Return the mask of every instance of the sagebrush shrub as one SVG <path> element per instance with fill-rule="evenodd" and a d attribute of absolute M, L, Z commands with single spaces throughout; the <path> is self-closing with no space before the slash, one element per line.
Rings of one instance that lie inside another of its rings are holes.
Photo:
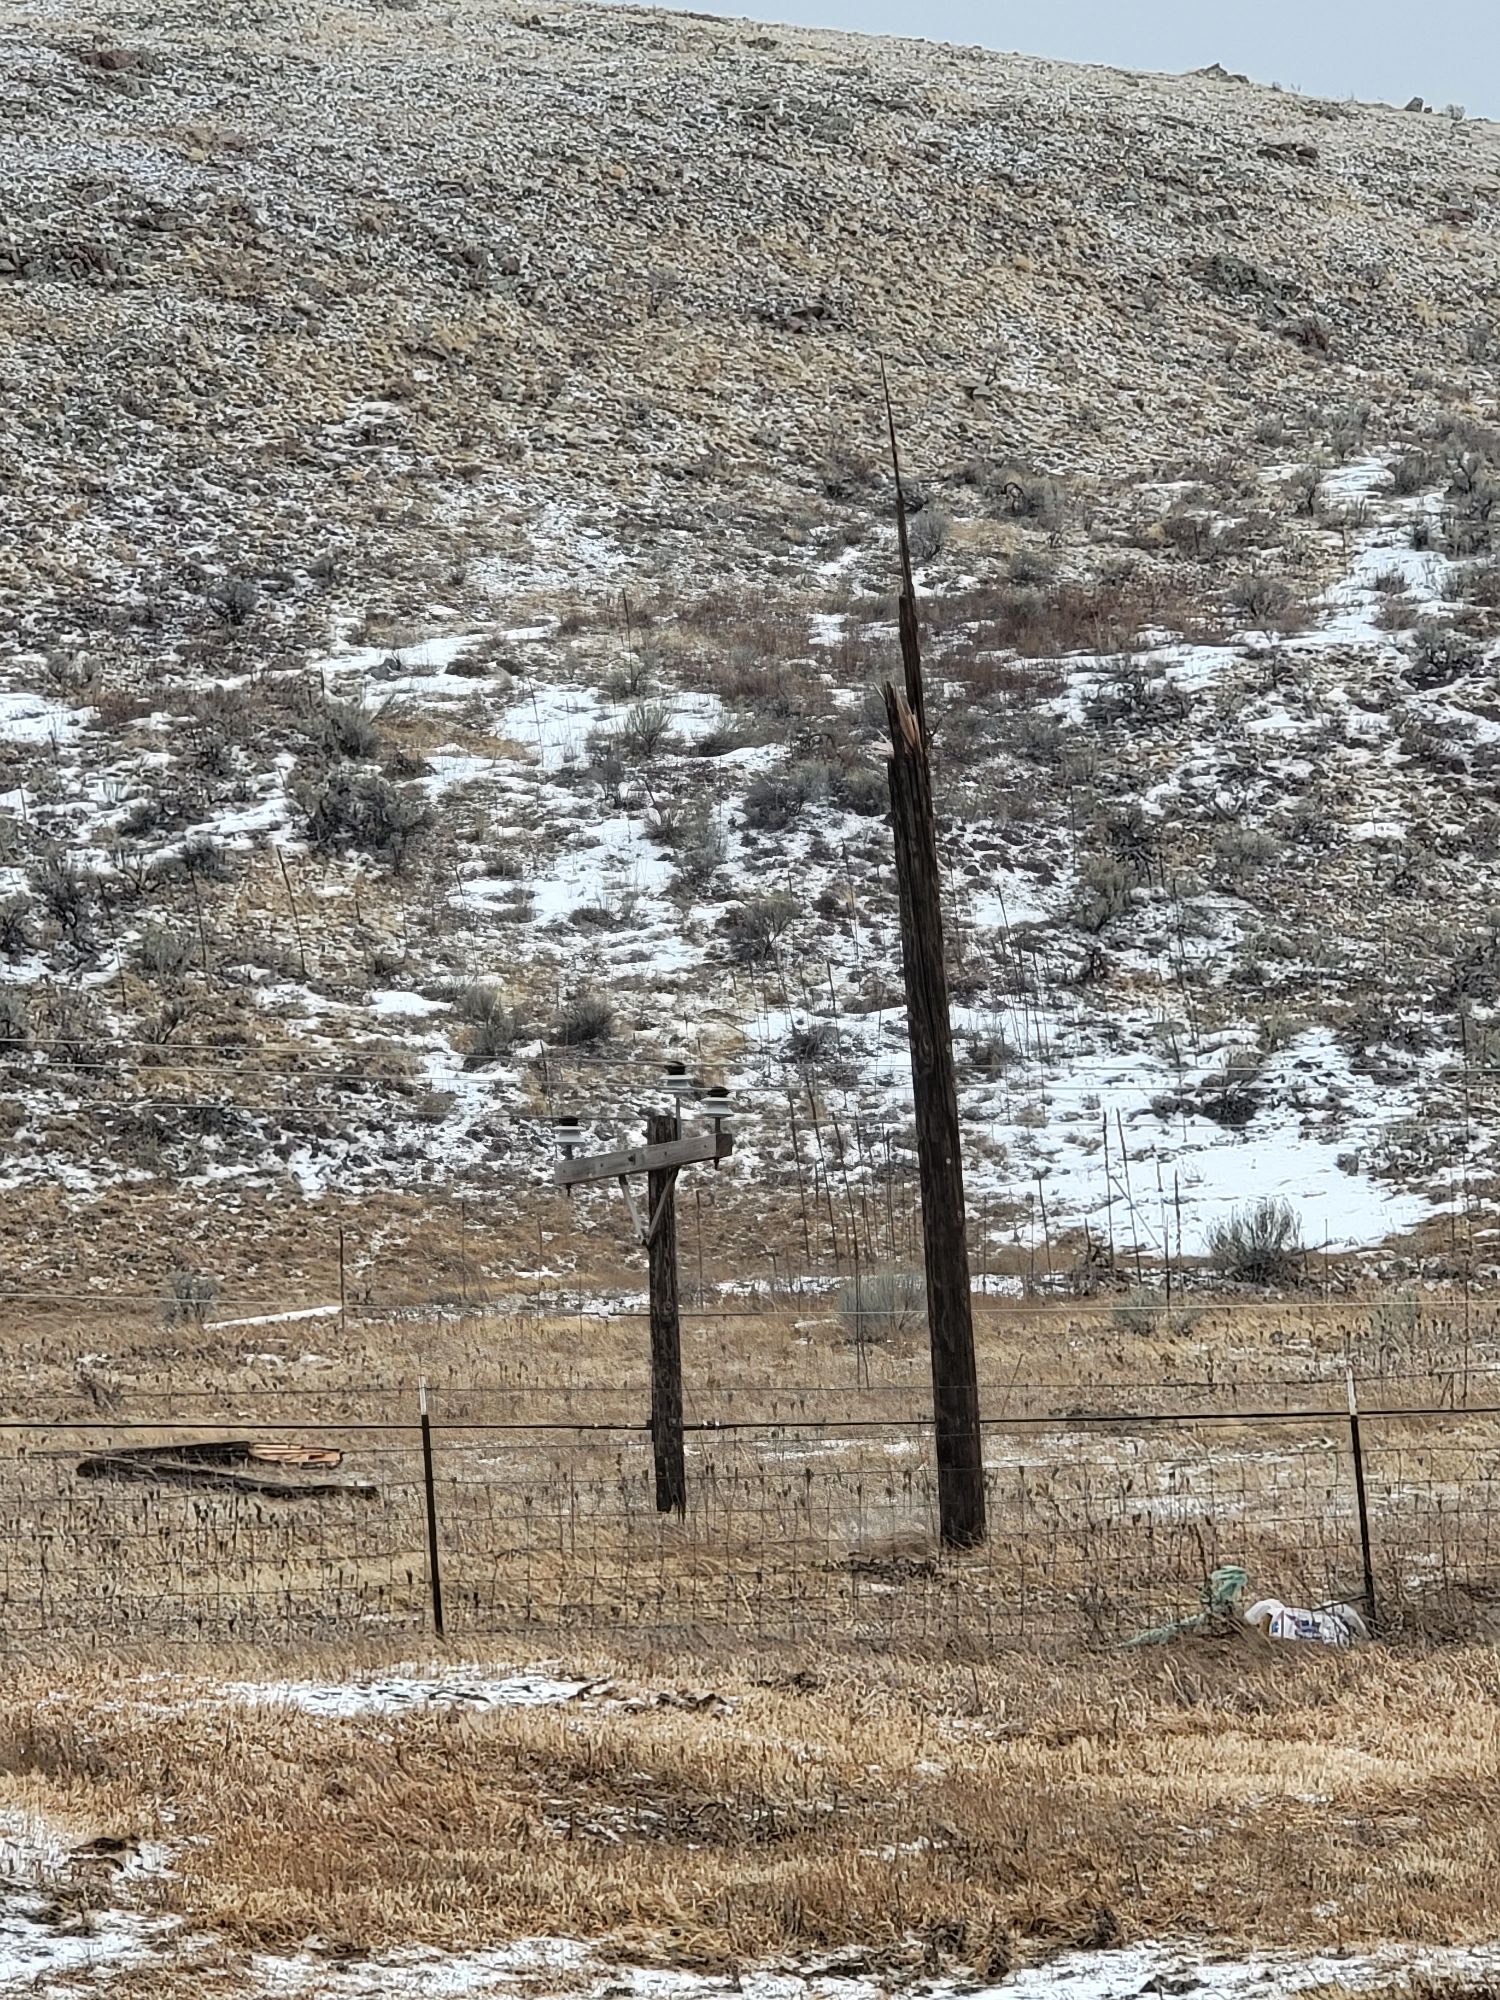
<path fill-rule="evenodd" d="M 253 581 L 245 578 L 230 578 L 214 586 L 208 594 L 210 606 L 225 623 L 232 626 L 242 625 L 253 615 L 259 604 L 259 591 Z"/>
<path fill-rule="evenodd" d="M 1279 842 L 1263 828 L 1248 826 L 1232 826 L 1222 830 L 1214 837 L 1213 848 L 1217 872 L 1225 881 L 1234 884 L 1275 862 L 1280 852 Z"/>
<path fill-rule="evenodd" d="M 42 906 L 64 934 L 76 941 L 86 937 L 90 930 L 99 895 L 99 881 L 95 872 L 70 857 L 48 856 L 40 865 L 33 879 L 33 887 Z"/>
<path fill-rule="evenodd" d="M 1285 629 L 1299 619 L 1298 597 L 1289 582 L 1278 576 L 1257 572 L 1241 577 L 1231 589 L 1229 602 L 1258 630 L 1269 633 L 1272 629 Z"/>
<path fill-rule="evenodd" d="M 1087 860 L 1080 871 L 1080 880 L 1071 905 L 1070 913 L 1077 927 L 1096 935 L 1116 918 L 1125 914 L 1132 906 L 1137 878 L 1127 865 L 1114 857 L 1096 856 Z"/>
<path fill-rule="evenodd" d="M 236 871 L 232 855 L 223 843 L 210 836 L 202 835 L 186 839 L 177 860 L 177 869 L 183 876 L 201 881 L 222 882 L 232 880 Z"/>
<path fill-rule="evenodd" d="M 1258 1051 L 1248 1048 L 1227 1051 L 1216 1067 L 1198 1086 L 1195 1109 L 1203 1116 L 1226 1129 L 1240 1130 L 1250 1123 L 1262 1103 L 1262 1093 L 1258 1086 L 1260 1062 Z"/>
<path fill-rule="evenodd" d="M 344 701 L 322 701 L 314 711 L 309 731 L 314 749 L 329 759 L 345 759 L 356 762 L 374 762 L 382 755 L 383 740 L 373 715 L 359 703 Z"/>
<path fill-rule="evenodd" d="M 778 831 L 791 825 L 808 803 L 828 795 L 832 783 L 828 765 L 803 761 L 757 776 L 746 790 L 742 809 L 747 825 L 761 830 Z"/>
<path fill-rule="evenodd" d="M 400 870 L 430 830 L 435 816 L 423 797 L 397 787 L 380 774 L 345 765 L 335 768 L 320 785 L 304 789 L 302 796 L 306 837 L 311 848 L 322 853 L 338 853 L 352 849 L 373 854 Z"/>
<path fill-rule="evenodd" d="M 831 780 L 831 790 L 834 801 L 845 810 L 866 817 L 876 817 L 886 812 L 889 802 L 888 780 L 882 771 L 863 764 L 834 769 Z"/>
<path fill-rule="evenodd" d="M 1443 475 L 1443 461 L 1440 455 L 1430 451 L 1417 449 L 1404 453 L 1393 463 L 1391 470 L 1396 494 L 1405 497 L 1413 496 L 1430 490 L 1441 482 Z"/>
<path fill-rule="evenodd" d="M 1476 669 L 1483 662 L 1485 650 L 1482 644 L 1462 629 L 1435 621 L 1426 621 L 1419 625 L 1409 645 L 1408 679 L 1416 686 L 1426 688 L 1442 686 Z"/>
<path fill-rule="evenodd" d="M 35 949 L 36 941 L 30 922 L 31 903 L 29 897 L 17 895 L 0 900 L 0 955 L 13 962 L 27 956 Z"/>
<path fill-rule="evenodd" d="M 603 995 L 585 992 L 574 996 L 561 1007 L 553 1023 L 550 1039 L 556 1044 L 564 1046 L 584 1046 L 607 1039 L 613 1026 L 614 1010 L 612 1003 Z"/>
<path fill-rule="evenodd" d="M 877 1344 L 917 1330 L 925 1323 L 927 1304 L 925 1275 L 921 1272 L 904 1270 L 872 1270 L 845 1281 L 840 1290 L 840 1316 L 852 1339 L 859 1345 Z"/>
<path fill-rule="evenodd" d="M 1206 1239 L 1210 1263 L 1222 1275 L 1237 1282 L 1271 1285 L 1296 1283 L 1302 1275 L 1305 1255 L 1299 1220 L 1287 1200 L 1265 1195 L 1244 1206 L 1234 1208 L 1226 1219 L 1210 1225 Z"/>
<path fill-rule="evenodd" d="M 82 1069 L 96 1069 L 109 1053 L 112 1044 L 108 1021 L 97 999 L 90 992 L 56 988 L 47 996 L 45 1017 L 40 1025 L 39 1036 L 46 1044 L 50 1060 L 59 1064 Z"/>
<path fill-rule="evenodd" d="M 528 1024 L 522 1011 L 508 1003 L 500 987 L 489 981 L 476 981 L 462 991 L 454 1004 L 455 1015 L 469 1025 L 463 1043 L 466 1068 L 475 1068 L 496 1061 L 509 1054 L 517 1043 L 527 1038 Z"/>
<path fill-rule="evenodd" d="M 646 761 L 659 754 L 669 745 L 672 733 L 672 710 L 666 702 L 638 700 L 628 709 L 619 735 L 624 749 L 637 760 Z"/>
<path fill-rule="evenodd" d="M 718 872 L 727 864 L 728 846 L 726 835 L 707 809 L 684 822 L 676 846 L 677 879 L 690 891 L 700 892 L 709 888 Z"/>
<path fill-rule="evenodd" d="M 951 518 L 939 508 L 929 505 L 908 519 L 907 532 L 910 554 L 914 565 L 932 561 L 945 548 L 952 526 Z"/>
<path fill-rule="evenodd" d="M 186 935 L 161 926 L 150 926 L 143 933 L 136 946 L 135 956 L 138 969 L 148 977 L 165 980 L 180 979 L 192 964 L 195 952 L 193 941 Z"/>
<path fill-rule="evenodd" d="M 0 1045 L 15 1047 L 28 1041 L 30 1033 L 30 1010 L 26 994 L 11 985 L 0 985 Z"/>
<path fill-rule="evenodd" d="M 208 1275 L 179 1266 L 169 1273 L 162 1300 L 162 1319 L 168 1325 L 190 1323 L 201 1327 L 219 1294 L 218 1280 Z"/>

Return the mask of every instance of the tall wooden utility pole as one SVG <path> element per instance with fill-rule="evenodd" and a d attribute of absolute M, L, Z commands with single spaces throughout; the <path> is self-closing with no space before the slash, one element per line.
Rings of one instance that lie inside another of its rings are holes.
<path fill-rule="evenodd" d="M 652 1218 L 648 1238 L 651 1364 L 651 1397 L 650 1420 L 658 1512 L 686 1513 L 686 1483 L 675 1188 L 678 1167 L 661 1165 L 648 1173 L 648 1215 Z M 679 1116 L 674 1112 L 651 1112 L 646 1119 L 647 1148 L 665 1146 L 680 1138 Z"/>
<path fill-rule="evenodd" d="M 677 1111 L 647 1113 L 645 1145 L 601 1155 L 573 1157 L 570 1139 L 577 1134 L 576 1120 L 558 1121 L 568 1128 L 563 1157 L 554 1168 L 554 1183 L 569 1190 L 576 1185 L 616 1178 L 627 1198 L 638 1242 L 647 1248 L 650 1298 L 651 1386 L 650 1430 L 653 1454 L 657 1511 L 685 1513 L 687 1499 L 684 1442 L 684 1407 L 679 1310 L 675 1184 L 681 1167 L 703 1161 L 718 1163 L 731 1155 L 734 1146 L 709 1093 L 704 1106 L 714 1121 L 712 1131 L 682 1136 Z M 631 1187 L 631 1175 L 647 1175 L 647 1209 L 642 1215 Z"/>
<path fill-rule="evenodd" d="M 892 742 L 889 776 L 918 1149 L 932 1371 L 941 1539 L 949 1547 L 970 1547 L 985 1539 L 986 1517 L 982 1447 L 965 1213 L 965 1201 L 929 749 L 916 603 L 893 413 L 881 364 L 895 485 L 902 585 L 898 608 L 905 692 L 888 682 L 883 689 Z"/>

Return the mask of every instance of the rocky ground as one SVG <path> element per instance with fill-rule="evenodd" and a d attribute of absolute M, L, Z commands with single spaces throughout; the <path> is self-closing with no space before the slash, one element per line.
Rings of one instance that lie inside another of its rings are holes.
<path fill-rule="evenodd" d="M 908 1255 L 911 1160 L 877 686 L 893 660 L 891 511 L 877 372 L 886 357 L 904 434 L 934 693 L 965 1118 L 983 1258 L 1030 1257 L 1065 1233 L 1194 1258 L 1250 1197 L 1286 1196 L 1305 1245 L 1371 1243 L 1402 1229 L 1449 1274 L 1484 1253 L 1500 873 L 1496 708 L 1500 135 L 1457 116 L 1310 100 L 1227 77 L 1147 78 L 954 49 L 586 7 L 183 8 L 36 9 L 0 37 L 0 1027 L 11 1226 L 38 1228 L 60 1183 L 73 1216 L 215 1212 L 222 1228 L 260 1228 L 266 1202 L 466 1194 L 516 1202 L 546 1178 L 559 1111 L 618 1135 L 675 1057 L 741 1102 L 739 1160 L 715 1193 L 781 1255 L 830 1237 L 874 1262 Z M 546 1263 L 530 1234 L 493 1257 Z"/>

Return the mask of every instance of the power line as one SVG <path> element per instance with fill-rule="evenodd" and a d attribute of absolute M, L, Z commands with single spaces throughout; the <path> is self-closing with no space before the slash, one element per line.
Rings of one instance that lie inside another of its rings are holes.
<path fill-rule="evenodd" d="M 536 1292 L 518 1292 L 507 1298 L 461 1297 L 447 1289 L 430 1295 L 357 1303 L 341 1310 L 346 1318 L 364 1324 L 379 1324 L 425 1312 L 441 1311 L 459 1318 L 510 1317 L 518 1320 L 627 1321 L 647 1319 L 647 1307 L 602 1307 L 580 1303 L 561 1292 L 543 1295 L 540 1313 Z M 974 1315 L 999 1323 L 1026 1317 L 1049 1319 L 1068 1312 L 1082 1319 L 1125 1313 L 1149 1318 L 1166 1312 L 1162 1298 L 1138 1307 L 1112 1298 L 1021 1297 L 998 1302 L 976 1292 Z M 1265 1316 L 1373 1314 L 1381 1305 L 1379 1298 L 1313 1297 L 1266 1300 L 1216 1299 L 1213 1294 L 1188 1290 L 1173 1305 L 1209 1316 L 1253 1312 Z M 820 1311 L 820 1295 L 810 1294 L 799 1300 L 769 1301 L 764 1307 L 683 1307 L 682 1319 L 712 1323 L 731 1320 L 757 1321 L 770 1327 L 792 1316 L 804 1321 L 836 1321 L 844 1315 L 845 1303 L 828 1298 Z M 157 1289 L 148 1291 L 65 1291 L 53 1287 L 0 1291 L 0 1305 L 34 1302 L 83 1303 L 109 1309 L 136 1303 L 162 1307 L 173 1303 L 168 1272 Z M 211 1301 L 213 1311 L 239 1304 L 267 1308 L 266 1325 L 315 1317 L 340 1318 L 341 1308 L 324 1300 L 289 1307 L 283 1295 L 260 1298 L 227 1292 Z M 1424 1298 L 1419 1310 L 1434 1313 L 1442 1307 L 1463 1309 L 1462 1293 Z M 900 1309 L 859 1306 L 861 1318 L 901 1317 Z M 206 1321 L 203 1331 L 255 1331 Z M 477 1204 L 486 1198 L 483 1190 L 461 1198 Z M 1491 1314 L 1500 1313 L 1500 1300 L 1488 1302 Z M 841 1291 L 849 1289 L 851 1279 L 835 1281 Z M 1470 1303 L 1484 1308 L 1484 1297 Z"/>
<path fill-rule="evenodd" d="M 1121 1409 L 1009 1414 L 981 1419 L 986 1430 L 1131 1424 L 1187 1428 L 1200 1424 L 1348 1424 L 1348 1404 L 1341 1407 L 1287 1409 L 1264 1407 L 1162 1412 Z M 697 1435 L 931 1429 L 933 1414 L 916 1412 L 887 1417 L 834 1416 L 774 1419 L 702 1419 L 684 1423 L 683 1430 Z M 48 1419 L 0 1417 L 0 1432 L 105 1432 L 110 1434 L 188 1430 L 286 1431 L 287 1425 L 262 1419 L 193 1420 L 166 1416 L 155 1419 Z M 485 1435 L 519 1433 L 650 1435 L 650 1420 L 539 1419 L 522 1421 L 432 1420 L 434 1433 Z M 1500 1404 L 1379 1406 L 1360 1404 L 1361 1421 L 1436 1419 L 1500 1416 Z M 293 1426 L 301 1434 L 413 1434 L 420 1429 L 416 1415 L 405 1421 L 374 1419 L 310 1419 Z"/>
<path fill-rule="evenodd" d="M 156 1053 L 148 1068 L 239 1075 L 259 1065 L 264 1073 L 366 1082 L 418 1082 L 435 1074 L 457 1075 L 474 1082 L 504 1083 L 509 1065 L 469 1067 L 457 1053 L 450 1061 L 437 1049 L 413 1049 L 409 1041 L 346 1038 L 347 1047 L 410 1059 L 420 1067 L 392 1079 L 372 1077 L 368 1069 L 328 1068 L 315 1062 L 270 1070 L 266 1058 L 290 1059 L 304 1045 L 312 1055 L 327 1051 L 329 1045 L 294 1041 L 225 1043 L 110 1035 L 102 1040 L 104 1055 L 47 1055 L 47 1063 L 75 1070 L 107 1069 L 117 1066 L 108 1051 L 148 1050 Z M 1212 1064 L 1204 1056 L 1178 1066 L 1143 1058 L 1138 1066 L 1092 1068 L 1054 1057 L 1039 1058 L 1020 1053 L 993 1078 L 969 1079 L 969 1087 L 1032 1089 L 1043 1095 L 1097 1094 L 1112 1087 L 1135 1088 L 1149 1084 L 1163 1089 Z M 646 1070 L 661 1078 L 666 1056 L 579 1049 L 547 1043 L 542 1054 L 519 1058 L 518 1068 L 571 1067 L 629 1071 Z M 756 1067 L 828 1085 L 818 1064 L 764 1046 L 743 1048 L 736 1053 L 698 1059 L 704 1067 L 732 1071 Z M 1454 1067 L 1424 1073 L 1423 1090 L 1481 1080 L 1500 1080 L 1500 1066 Z M 78 1036 L 30 1037 L 4 1046 L 4 1059 L 13 1063 L 30 1051 L 76 1049 Z M 181 1050 L 216 1058 L 208 1062 L 172 1060 Z M 1337 1074 L 1336 1064 L 1321 1071 L 1299 1072 L 1299 1080 Z M 857 1040 L 842 1052 L 855 1057 L 863 1053 Z M 664 1040 L 663 1049 L 674 1051 L 681 1045 Z"/>

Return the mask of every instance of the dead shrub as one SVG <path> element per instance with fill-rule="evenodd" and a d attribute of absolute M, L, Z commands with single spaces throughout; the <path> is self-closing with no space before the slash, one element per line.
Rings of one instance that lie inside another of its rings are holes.
<path fill-rule="evenodd" d="M 745 963 L 756 963 L 770 957 L 777 942 L 797 915 L 799 907 L 795 898 L 786 892 L 774 892 L 749 899 L 727 911 L 721 925 L 732 956 Z"/>
<path fill-rule="evenodd" d="M 1162 630 L 1197 640 L 1220 636 L 1203 606 L 1154 581 L 1063 582 L 1044 589 L 1020 590 L 986 588 L 946 597 L 941 614 L 944 629 L 968 625 L 970 641 L 977 652 L 1010 652 L 1025 658 L 1059 658 L 1078 653 L 1108 654 L 1129 651 L 1147 631 Z"/>
<path fill-rule="evenodd" d="M 1276 632 L 1285 634 L 1303 629 L 1308 621 L 1308 613 L 1291 584 L 1282 577 L 1256 572 L 1240 578 L 1229 590 L 1229 603 L 1257 630 L 1266 635 Z"/>

